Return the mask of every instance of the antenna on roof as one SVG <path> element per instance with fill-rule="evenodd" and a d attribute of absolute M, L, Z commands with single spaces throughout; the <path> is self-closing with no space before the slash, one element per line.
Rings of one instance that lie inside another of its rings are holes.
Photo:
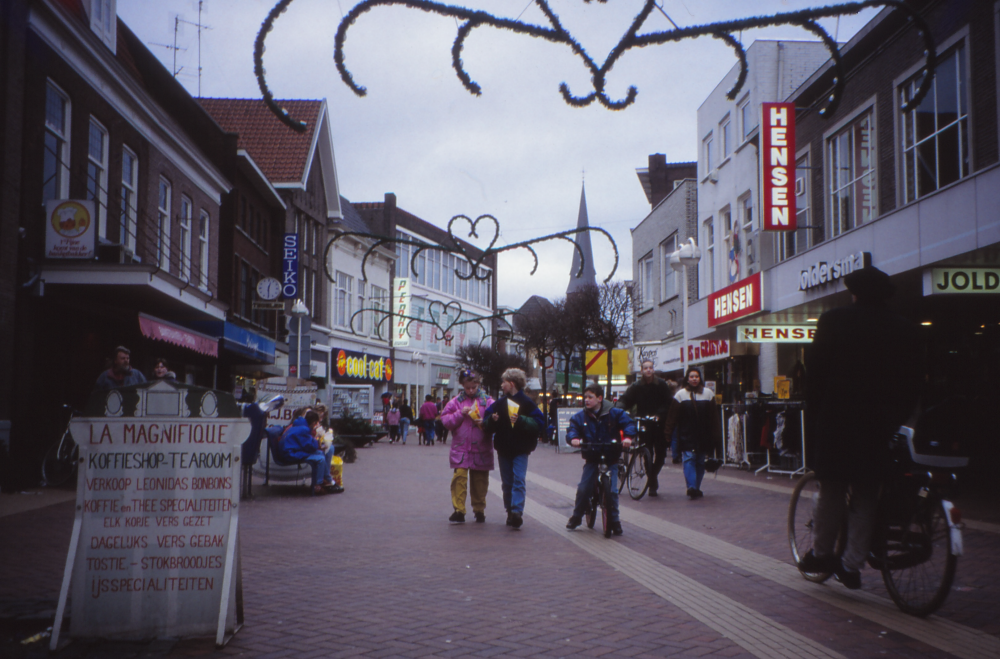
<path fill-rule="evenodd" d="M 203 29 L 208 31 L 212 27 L 202 24 L 201 19 L 203 10 L 204 0 L 199 0 L 198 5 L 198 18 L 197 22 L 192 22 L 185 19 L 177 14 L 174 19 L 174 28 L 173 45 L 151 42 L 149 44 L 164 47 L 172 51 L 173 58 L 172 73 L 173 77 L 177 78 L 181 73 L 184 67 L 178 68 L 177 63 L 177 51 L 186 51 L 186 48 L 182 48 L 177 45 L 178 35 L 181 23 L 186 24 L 196 27 L 198 31 L 198 62 L 197 73 L 198 85 L 197 96 L 201 98 L 201 79 L 202 75 L 201 50 L 201 33 Z"/>

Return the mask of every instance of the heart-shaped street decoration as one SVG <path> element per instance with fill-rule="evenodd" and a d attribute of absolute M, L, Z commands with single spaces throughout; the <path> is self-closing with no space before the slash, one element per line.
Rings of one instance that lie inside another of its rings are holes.
<path fill-rule="evenodd" d="M 459 278 L 467 280 L 473 278 L 484 279 L 478 275 L 479 269 L 483 262 L 493 251 L 499 236 L 499 224 L 496 218 L 491 215 L 485 214 L 477 217 L 475 221 L 464 215 L 456 215 L 449 221 L 447 229 L 456 252 L 460 253 L 472 265 L 470 274 L 463 275 L 456 270 L 456 274 Z M 487 247 L 481 250 L 482 254 L 478 257 L 474 257 L 468 253 L 463 240 L 456 236 L 454 226 L 456 221 L 464 221 L 470 226 L 466 238 L 481 238 L 478 229 L 480 222 L 487 221 L 492 222 L 493 228 L 493 235 Z"/>
<path fill-rule="evenodd" d="M 451 329 L 460 322 L 462 318 L 463 308 L 459 302 L 453 300 L 447 303 L 444 303 L 438 300 L 431 300 L 428 304 L 427 309 L 431 324 L 438 330 L 437 340 L 445 340 L 448 336 Z M 445 326 L 441 320 L 446 317 L 451 321 Z"/>

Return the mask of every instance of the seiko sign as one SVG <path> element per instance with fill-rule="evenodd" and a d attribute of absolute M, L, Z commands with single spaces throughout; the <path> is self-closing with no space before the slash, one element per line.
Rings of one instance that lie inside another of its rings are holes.
<path fill-rule="evenodd" d="M 803 291 L 833 282 L 855 271 L 871 265 L 871 254 L 867 252 L 857 252 L 830 263 L 823 261 L 816 263 L 806 270 L 801 271 L 799 281 L 799 290 Z"/>

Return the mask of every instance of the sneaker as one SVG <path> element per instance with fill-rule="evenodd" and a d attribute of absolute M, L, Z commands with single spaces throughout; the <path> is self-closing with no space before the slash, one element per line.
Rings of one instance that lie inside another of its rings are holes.
<path fill-rule="evenodd" d="M 847 588 L 851 590 L 856 590 L 861 588 L 861 577 L 859 571 L 851 571 L 845 568 L 842 563 L 838 559 L 837 566 L 834 571 L 835 578 L 843 584 Z"/>
<path fill-rule="evenodd" d="M 582 524 L 582 518 L 577 516 L 571 516 L 566 525 L 567 530 L 574 530 Z"/>
<path fill-rule="evenodd" d="M 513 526 L 513 520 L 514 514 L 508 511 L 506 520 L 505 524 L 508 526 Z"/>
<path fill-rule="evenodd" d="M 697 496 L 696 492 L 698 492 L 693 488 L 687 488 L 686 494 L 690 499 L 694 500 Z"/>
<path fill-rule="evenodd" d="M 465 523 L 465 514 L 461 512 L 455 511 L 449 518 L 449 522 L 456 523 Z"/>
<path fill-rule="evenodd" d="M 513 528 L 517 529 L 521 527 L 523 523 L 522 515 L 519 513 L 510 513 L 510 524 Z"/>
<path fill-rule="evenodd" d="M 611 533 L 615 536 L 619 536 L 623 535 L 623 530 L 620 522 L 611 522 Z"/>
<path fill-rule="evenodd" d="M 475 512 L 474 514 L 476 524 L 477 523 L 485 523 L 486 520 L 484 512 Z"/>
<path fill-rule="evenodd" d="M 701 490 L 696 488 L 694 491 L 695 493 L 696 498 L 700 498 L 704 496 L 704 494 Z"/>
<path fill-rule="evenodd" d="M 801 572 L 809 574 L 832 572 L 835 568 L 835 558 L 833 555 L 821 558 L 816 556 L 811 548 L 798 564 L 798 568 Z"/>

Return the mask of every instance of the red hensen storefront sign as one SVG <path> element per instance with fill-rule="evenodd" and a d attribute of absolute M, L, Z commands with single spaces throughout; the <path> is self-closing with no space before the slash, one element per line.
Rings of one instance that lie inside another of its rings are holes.
<path fill-rule="evenodd" d="M 794 231 L 796 227 L 795 180 L 795 108 L 793 103 L 761 103 L 762 114 L 760 126 L 761 144 L 760 154 L 762 178 L 762 209 L 763 231 Z"/>
<path fill-rule="evenodd" d="M 761 272 L 733 284 L 709 296 L 708 301 L 708 326 L 710 327 L 758 313 L 763 309 Z"/>

